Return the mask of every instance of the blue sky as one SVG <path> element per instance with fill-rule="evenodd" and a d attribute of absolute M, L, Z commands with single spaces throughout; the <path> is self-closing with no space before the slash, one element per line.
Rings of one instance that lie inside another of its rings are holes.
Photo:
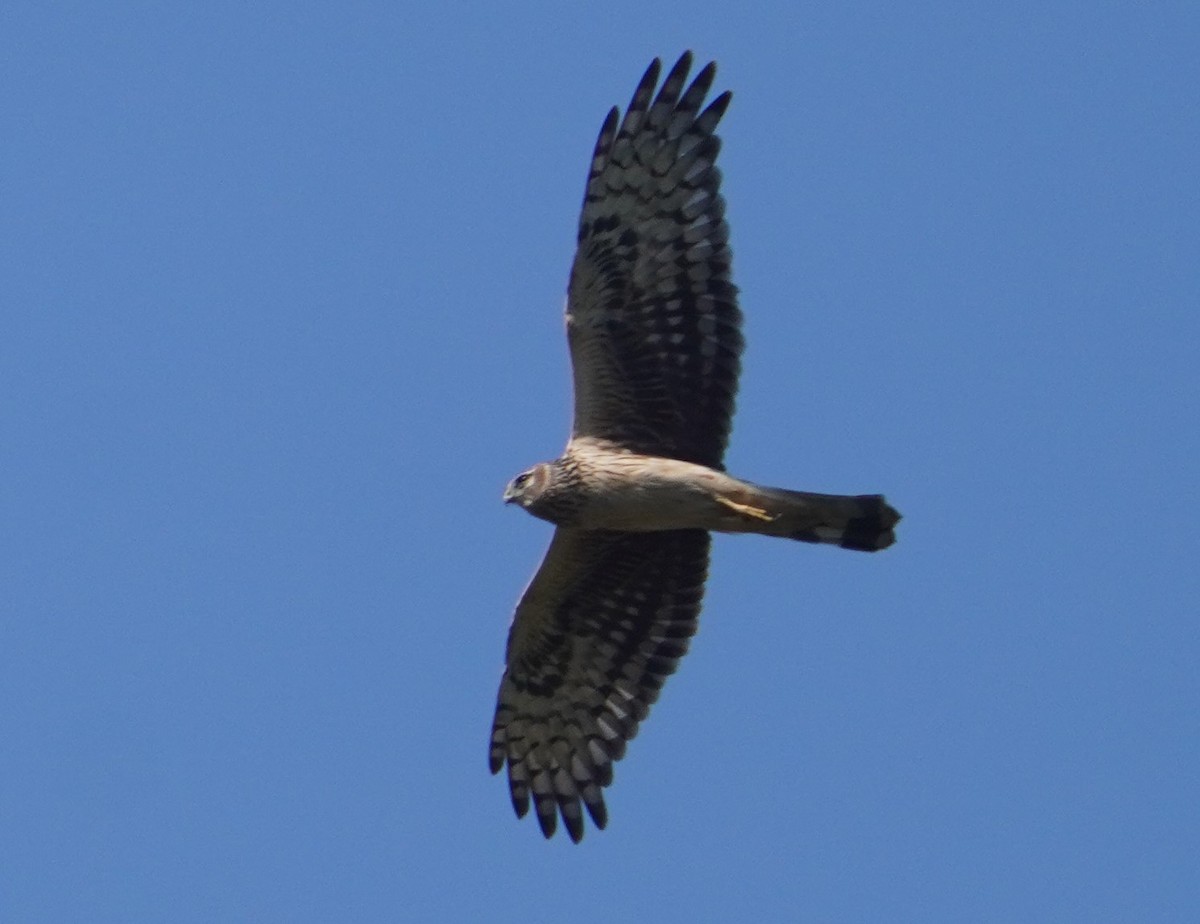
<path fill-rule="evenodd" d="M 0 15 L 0 283 L 0 916 L 10 922 L 275 921 L 1193 921 L 1200 912 L 1199 497 L 1200 12 L 1190 3 L 682 4 L 599 4 L 9 4 Z M 588 155 L 607 107 L 625 103 L 649 59 L 689 49 L 720 64 L 717 87 L 734 90 L 721 160 L 748 343 L 729 468 L 756 481 L 829 492 L 884 492 L 905 515 L 895 548 L 873 556 L 753 538 L 718 538 L 700 635 L 615 774 L 608 828 L 573 846 L 513 817 L 503 782 L 486 773 L 486 743 L 511 609 L 549 540 L 549 527 L 499 502 L 508 478 L 562 448 L 571 401 L 560 313 Z"/>

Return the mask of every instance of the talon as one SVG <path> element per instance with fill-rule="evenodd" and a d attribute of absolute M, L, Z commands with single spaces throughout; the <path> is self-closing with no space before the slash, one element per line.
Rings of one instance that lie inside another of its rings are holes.
<path fill-rule="evenodd" d="M 714 495 L 715 499 L 720 503 L 738 513 L 749 518 L 761 520 L 767 522 L 771 522 L 779 518 L 777 515 L 771 515 L 764 509 L 745 504 L 741 504 L 721 495 Z"/>

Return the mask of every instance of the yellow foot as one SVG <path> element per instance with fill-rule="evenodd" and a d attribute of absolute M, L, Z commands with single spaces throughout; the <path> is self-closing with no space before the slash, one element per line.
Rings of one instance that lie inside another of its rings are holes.
<path fill-rule="evenodd" d="M 726 497 L 719 495 L 714 495 L 715 499 L 721 504 L 746 517 L 767 522 L 771 522 L 779 518 L 777 515 L 772 515 L 763 509 L 749 505 L 736 502 Z"/>

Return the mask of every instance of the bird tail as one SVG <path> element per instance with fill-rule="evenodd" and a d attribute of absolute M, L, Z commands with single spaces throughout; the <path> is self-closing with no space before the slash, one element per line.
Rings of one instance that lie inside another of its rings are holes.
<path fill-rule="evenodd" d="M 888 504 L 882 495 L 865 495 L 851 496 L 827 495 L 770 488 L 767 495 L 781 500 L 778 524 L 781 534 L 798 541 L 832 544 L 849 549 L 864 551 L 877 551 L 892 545 L 896 539 L 893 528 L 900 519 L 900 514 Z"/>
<path fill-rule="evenodd" d="M 753 532 L 808 542 L 830 544 L 859 551 L 877 551 L 892 545 L 895 540 L 893 528 L 900 519 L 900 514 L 888 504 L 882 495 L 861 495 L 855 496 L 829 495 L 758 486 L 754 486 L 753 496 L 720 499 L 725 506 L 739 513 L 738 525 L 729 531 Z"/>

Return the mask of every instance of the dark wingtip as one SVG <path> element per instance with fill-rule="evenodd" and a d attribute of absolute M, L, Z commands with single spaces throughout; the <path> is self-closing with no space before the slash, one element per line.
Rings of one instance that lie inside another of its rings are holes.
<path fill-rule="evenodd" d="M 537 801 L 536 808 L 538 822 L 544 837 L 549 840 L 556 833 L 558 812 L 557 805 L 552 799 L 548 800 L 543 799 Z"/>
<path fill-rule="evenodd" d="M 569 837 L 572 842 L 577 844 L 580 843 L 584 835 L 584 823 L 582 817 L 575 817 L 564 814 L 563 821 Z"/>
<path fill-rule="evenodd" d="M 686 73 L 691 68 L 693 60 L 693 52 L 689 49 L 683 51 L 671 69 L 671 73 L 680 72 Z"/>
<path fill-rule="evenodd" d="M 600 797 L 593 801 L 586 802 L 585 806 L 596 828 L 603 831 L 607 825 L 608 821 L 607 809 L 602 797 Z"/>

